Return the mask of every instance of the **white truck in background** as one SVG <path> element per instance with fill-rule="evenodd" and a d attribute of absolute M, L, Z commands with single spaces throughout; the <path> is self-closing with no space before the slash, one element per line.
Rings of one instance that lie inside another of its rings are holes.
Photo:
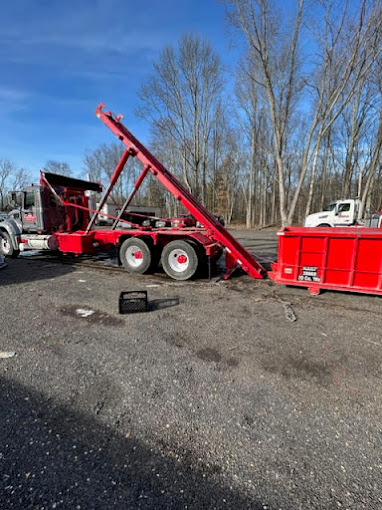
<path fill-rule="evenodd" d="M 360 200 L 356 199 L 347 199 L 332 202 L 329 204 L 326 210 L 308 215 L 305 219 L 304 226 L 307 227 L 332 227 L 355 226 L 360 226 L 374 228 L 382 228 L 382 209 L 372 214 L 368 213 L 365 218 L 359 218 Z"/>
<path fill-rule="evenodd" d="M 358 218 L 360 206 L 360 200 L 356 199 L 348 199 L 344 200 L 340 200 L 332 202 L 329 204 L 326 210 L 308 215 L 305 219 L 304 226 L 307 227 L 339 227 L 356 225 L 358 224 L 362 225 L 365 223 Z"/>

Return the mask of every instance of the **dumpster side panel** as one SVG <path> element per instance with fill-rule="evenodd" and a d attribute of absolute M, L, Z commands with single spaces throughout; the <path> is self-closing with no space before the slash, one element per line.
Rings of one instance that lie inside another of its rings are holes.
<path fill-rule="evenodd" d="M 335 238 L 329 237 L 328 240 L 327 267 L 329 269 L 338 271 L 339 270 L 348 270 L 351 266 L 354 248 L 354 238 Z"/>
<path fill-rule="evenodd" d="M 272 266 L 273 271 L 269 275 L 275 282 L 308 287 L 312 293 L 316 293 L 321 289 L 328 289 L 377 294 L 382 294 L 382 229 L 356 228 L 337 229 L 321 228 L 288 227 L 279 232 L 279 247 L 278 262 Z"/>
<path fill-rule="evenodd" d="M 282 252 L 282 262 L 279 268 L 283 275 L 279 275 L 286 280 L 290 280 L 292 281 L 297 280 L 298 272 L 298 262 L 300 250 L 300 246 L 301 238 L 298 236 L 294 236 L 292 235 L 287 237 L 285 236 L 279 237 L 279 257 Z"/>
<path fill-rule="evenodd" d="M 356 268 L 357 271 L 371 272 L 375 273 L 379 272 L 381 268 L 382 252 L 382 242 L 377 239 L 362 239 L 362 237 L 359 241 L 357 261 Z"/>
<path fill-rule="evenodd" d="M 350 274 L 353 264 L 355 245 L 355 238 L 346 238 L 342 237 L 336 238 L 328 237 L 327 259 L 325 277 L 324 283 L 336 285 L 351 285 Z"/>

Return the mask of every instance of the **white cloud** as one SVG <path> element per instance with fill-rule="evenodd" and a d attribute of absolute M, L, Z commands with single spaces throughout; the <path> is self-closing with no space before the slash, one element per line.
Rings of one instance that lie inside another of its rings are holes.
<path fill-rule="evenodd" d="M 165 31 L 151 30 L 147 33 L 126 29 L 122 31 L 108 28 L 101 31 L 95 30 L 80 33 L 67 29 L 61 27 L 60 32 L 55 31 L 30 34 L 26 33 L 21 34 L 14 32 L 4 33 L 0 34 L 0 40 L 2 44 L 8 47 L 12 56 L 13 50 L 21 47 L 29 53 L 36 51 L 38 46 L 42 46 L 46 50 L 53 46 L 82 51 L 90 53 L 99 52 L 113 52 L 127 55 L 136 53 L 142 51 L 155 51 L 162 47 L 166 42 L 168 35 Z"/>
<path fill-rule="evenodd" d="M 28 110 L 28 95 L 24 90 L 4 86 L 0 86 L 0 106 L 1 116 L 3 121 L 9 117 L 20 112 Z"/>
<path fill-rule="evenodd" d="M 23 90 L 6 87 L 0 86 L 0 101 L 9 102 L 14 102 L 19 103 L 24 102 L 27 98 L 27 93 Z"/>

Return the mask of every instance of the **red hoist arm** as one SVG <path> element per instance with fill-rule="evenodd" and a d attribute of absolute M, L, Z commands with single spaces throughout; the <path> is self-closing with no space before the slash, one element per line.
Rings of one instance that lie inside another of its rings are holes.
<path fill-rule="evenodd" d="M 224 277 L 227 277 L 239 266 L 251 276 L 258 279 L 262 278 L 266 275 L 266 271 L 253 257 L 221 224 L 186 188 L 183 184 L 179 181 L 150 153 L 148 149 L 135 138 L 120 121 L 123 115 L 114 116 L 111 112 L 105 112 L 102 110 L 105 105 L 100 103 L 96 110 L 96 116 L 103 121 L 106 126 L 121 140 L 130 152 L 130 154 L 134 154 L 142 163 L 183 206 L 206 228 L 208 236 L 213 240 L 221 244 L 226 250 L 226 263 L 227 271 Z"/>

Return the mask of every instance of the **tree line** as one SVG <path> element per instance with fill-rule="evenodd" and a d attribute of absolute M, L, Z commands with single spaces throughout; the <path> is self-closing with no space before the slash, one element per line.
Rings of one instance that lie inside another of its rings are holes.
<path fill-rule="evenodd" d="M 164 48 L 154 63 L 151 76 L 140 88 L 136 114 L 147 122 L 151 129 L 150 149 L 167 168 L 184 182 L 188 189 L 214 213 L 223 216 L 227 223 L 238 222 L 257 227 L 301 224 L 308 213 L 322 209 L 332 200 L 358 196 L 361 201 L 361 213 L 382 208 L 381 148 L 382 144 L 382 6 L 379 0 L 292 0 L 284 4 L 267 0 L 224 0 L 231 39 L 242 48 L 242 55 L 235 69 L 225 68 L 218 53 L 207 39 L 195 34 L 184 35 L 177 45 Z M 102 182 L 110 176 L 123 150 L 119 144 L 102 145 L 84 157 L 84 173 Z M 151 178 L 139 193 L 137 201 L 162 207 L 166 216 L 178 214 L 178 203 Z M 137 174 L 136 164 L 133 160 L 114 193 L 114 200 L 123 201 Z"/>

